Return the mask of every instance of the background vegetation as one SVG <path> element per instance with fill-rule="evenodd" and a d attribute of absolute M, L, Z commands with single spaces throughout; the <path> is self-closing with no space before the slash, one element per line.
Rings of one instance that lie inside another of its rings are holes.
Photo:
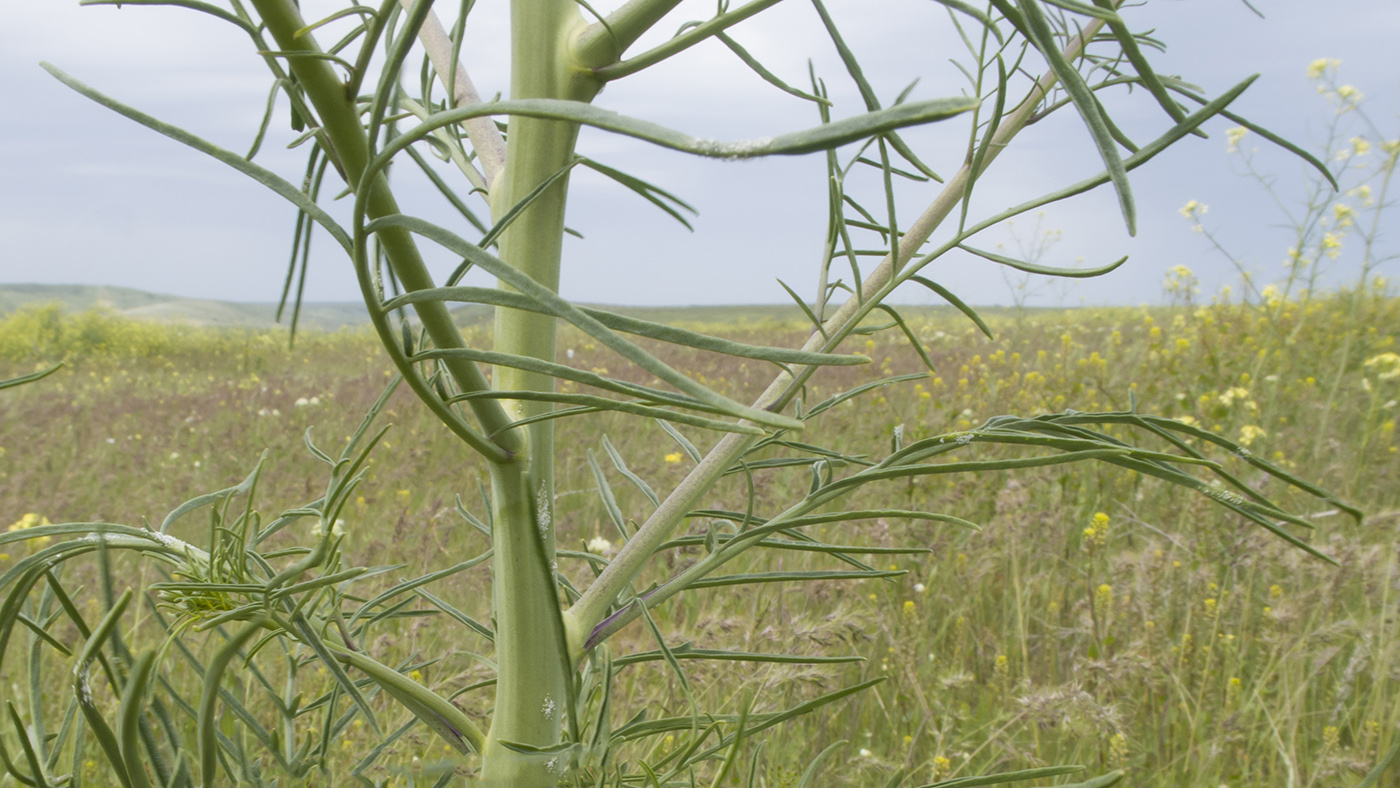
<path fill-rule="evenodd" d="M 823 783 L 864 786 L 894 765 L 909 765 L 917 781 L 1066 762 L 1128 770 L 1133 785 L 1354 785 L 1394 743 L 1400 713 L 1395 611 L 1400 581 L 1396 400 L 1400 395 L 1400 304 L 1376 287 L 1298 300 L 1198 305 L 1183 297 L 1171 308 L 1089 309 L 994 316 L 992 342 L 958 319 L 926 316 L 918 330 L 938 371 L 875 391 L 823 422 L 811 439 L 847 451 L 883 454 L 896 428 L 909 440 L 973 427 L 989 414 L 1127 408 L 1131 391 L 1141 408 L 1216 429 L 1288 469 L 1299 469 L 1368 512 L 1359 528 L 1299 497 L 1282 501 L 1326 524 L 1310 540 L 1341 563 L 1332 568 L 1207 501 L 1107 467 L 1083 466 L 891 483 L 861 493 L 857 506 L 933 507 L 981 524 L 979 532 L 926 524 L 877 521 L 834 526 L 826 541 L 886 548 L 921 544 L 928 552 L 866 559 L 904 573 L 888 580 L 817 584 L 794 596 L 771 584 L 741 595 L 694 591 L 652 613 L 673 647 L 683 633 L 697 647 L 864 658 L 859 662 L 771 667 L 742 675 L 713 662 L 688 661 L 691 686 L 714 709 L 737 714 L 745 696 L 758 698 L 757 713 L 881 675 L 889 681 L 845 701 L 838 713 L 805 717 L 779 730 L 766 753 L 766 785 L 791 785 L 826 742 L 849 740 Z M 240 482 L 265 446 L 272 468 L 256 495 L 263 510 L 291 507 L 314 495 L 324 472 L 301 445 L 304 431 L 331 448 L 351 433 L 390 371 L 367 332 L 304 333 L 291 350 L 281 333 L 189 328 L 32 308 L 0 321 L 0 378 L 67 359 L 58 375 L 0 398 L 0 512 L 26 513 L 12 529 L 49 521 L 159 522 L 173 501 Z M 479 494 L 462 483 L 484 473 L 401 391 L 386 410 L 390 430 L 344 523 L 349 561 L 405 565 L 381 584 L 439 568 L 442 555 L 482 546 L 482 537 L 457 514 L 455 496 L 479 511 Z M 607 463 L 604 436 L 657 489 L 677 480 L 692 459 L 656 425 L 608 416 L 560 422 L 558 521 L 560 550 L 607 552 L 618 538 L 589 461 L 601 459 L 623 518 L 645 502 Z M 388 623 L 372 649 L 387 664 L 417 664 L 418 679 L 447 693 L 486 677 L 470 633 L 414 617 Z M 625 667 L 616 696 L 634 704 L 613 713 L 619 724 L 645 706 L 656 716 L 687 715 L 685 696 L 661 661 Z M 761 364 L 656 346 L 667 362 L 740 400 L 768 381 Z M 905 342 L 877 334 L 865 346 L 877 364 L 836 370 L 808 395 L 814 401 L 865 380 L 922 367 Z M 367 774 L 398 780 L 447 756 L 421 727 L 399 739 Z M 430 592 L 478 618 L 489 616 L 485 567 L 433 584 Z M 805 332 L 795 310 L 790 323 L 769 317 L 707 329 L 763 344 L 797 344 Z M 339 781 L 375 744 L 371 732 L 352 725 L 330 774 L 308 775 L 306 785 Z M 800 495 L 794 476 L 758 471 L 758 508 Z M 802 553 L 754 551 L 735 571 L 792 570 L 807 566 Z M 565 334 L 568 363 L 586 369 L 609 362 L 584 336 Z M 90 564 L 66 574 L 96 616 L 99 591 Z M 616 655 L 655 647 L 644 627 L 621 632 Z M 20 709 L 27 705 L 24 677 L 5 674 L 0 681 Z M 722 485 L 720 498 L 742 507 L 746 483 L 736 475 Z M 490 707 L 490 690 L 463 697 L 478 720 Z M 585 562 L 565 559 L 560 567 L 581 586 L 589 575 Z M 406 713 L 380 696 L 375 709 L 391 724 Z M 674 551 L 674 566 L 703 553 L 698 543 Z M 177 537 L 198 537 L 199 517 L 176 526 Z M 105 785 L 106 765 L 94 759 L 86 777 Z M 1189 271 L 1168 286 L 1189 296 Z M 22 555 L 23 548 L 0 557 L 0 572 Z M 690 519 L 697 542 L 711 523 Z"/>

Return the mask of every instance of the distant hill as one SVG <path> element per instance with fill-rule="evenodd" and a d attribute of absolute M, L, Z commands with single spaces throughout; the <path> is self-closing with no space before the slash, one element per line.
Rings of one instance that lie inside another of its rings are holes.
<path fill-rule="evenodd" d="M 134 319 L 217 327 L 267 328 L 276 325 L 276 304 L 231 302 L 163 295 L 123 287 L 80 285 L 0 284 L 0 317 L 30 304 L 59 303 L 71 312 L 97 308 Z M 303 303 L 298 327 L 314 330 L 334 331 L 343 327 L 360 325 L 368 322 L 364 305 L 358 302 Z M 283 315 L 283 325 L 290 321 L 290 309 Z"/>
<path fill-rule="evenodd" d="M 118 315 L 135 319 L 209 326 L 264 328 L 275 326 L 276 304 L 232 302 L 155 294 L 135 289 L 111 286 L 24 284 L 0 284 L 0 317 L 30 304 L 59 303 L 72 312 L 100 308 Z M 742 305 L 738 306 L 633 307 L 606 307 L 611 311 L 655 322 L 709 324 L 754 322 L 800 322 L 804 320 L 799 310 L 793 305 Z M 342 327 L 363 325 L 368 322 L 363 304 L 356 302 L 309 302 L 302 305 L 299 327 L 315 330 L 336 330 Z M 491 321 L 492 309 L 479 305 L 457 305 L 451 310 L 461 325 L 480 325 Z M 290 318 L 289 310 L 282 316 L 284 326 Z"/>
<path fill-rule="evenodd" d="M 84 285 L 0 284 L 0 317 L 29 304 L 59 303 L 72 312 L 98 308 L 135 319 L 218 327 L 269 328 L 275 326 L 276 304 L 219 301 L 155 294 L 130 288 Z M 632 317 L 666 324 L 695 324 L 790 323 L 800 328 L 807 320 L 793 304 L 777 305 L 718 305 L 663 307 L 610 306 L 602 308 Z M 369 321 L 361 302 L 309 302 L 302 305 L 299 328 L 328 331 L 363 325 Z M 478 305 L 455 305 L 451 311 L 462 326 L 481 325 L 490 322 L 492 309 Z M 947 306 L 899 306 L 906 317 L 953 316 L 956 312 Z M 1015 316 L 1016 310 L 1004 307 L 985 307 L 978 310 L 987 318 Z M 1042 313 L 1055 310 L 1027 308 L 1023 314 Z M 880 323 L 888 318 L 881 312 L 870 318 Z M 290 321 L 290 309 L 283 316 L 282 326 Z"/>

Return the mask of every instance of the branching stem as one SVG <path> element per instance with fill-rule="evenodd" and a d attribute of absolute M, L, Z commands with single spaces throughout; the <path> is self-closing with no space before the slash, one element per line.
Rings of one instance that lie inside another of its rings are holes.
<path fill-rule="evenodd" d="M 732 433 L 723 437 L 696 468 L 674 489 L 576 603 L 564 615 L 572 653 L 582 654 L 587 642 L 591 647 L 600 641 L 589 636 L 608 615 L 619 594 L 636 579 L 656 549 L 668 539 L 693 506 L 752 445 L 756 438 Z M 824 332 L 813 332 L 803 350 L 830 352 L 896 284 L 893 258 L 887 255 L 862 284 L 867 299 L 848 298 L 824 324 Z M 897 259 L 910 260 L 964 197 L 971 171 L 969 161 L 949 180 L 932 203 L 905 232 L 898 245 Z M 1052 72 L 1045 72 L 1018 107 L 1003 120 L 982 163 L 983 172 L 1024 126 L 1057 80 Z M 754 403 L 755 408 L 782 409 L 796 392 L 796 384 L 814 372 L 816 367 L 805 367 L 796 377 L 786 372 L 780 373 Z M 1062 50 L 1067 60 L 1076 59 L 1105 23 L 1094 18 Z M 610 620 L 609 631 L 615 631 L 640 615 L 630 608 Z"/>

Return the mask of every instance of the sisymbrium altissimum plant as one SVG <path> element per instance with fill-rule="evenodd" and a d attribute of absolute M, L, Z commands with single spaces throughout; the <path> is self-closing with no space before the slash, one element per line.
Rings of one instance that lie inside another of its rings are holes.
<path fill-rule="evenodd" d="M 1252 78 L 1214 97 L 1152 69 L 1146 53 L 1160 44 L 1133 29 L 1115 0 L 939 0 L 966 49 L 948 98 L 915 101 L 875 89 L 822 0 L 810 3 L 863 102 L 854 112 L 831 102 L 824 77 L 811 73 L 801 88 L 764 66 L 729 33 L 782 0 L 753 0 L 680 25 L 674 37 L 638 52 L 637 41 L 670 19 L 680 0 L 629 0 L 608 10 L 569 0 L 462 1 L 445 24 L 429 0 L 385 0 L 307 19 L 296 0 L 124 0 L 123 6 L 176 5 L 240 28 L 273 77 L 267 114 L 248 153 L 233 152 L 144 114 L 46 63 L 56 79 L 100 104 L 255 178 L 298 211 L 284 301 L 300 305 L 289 285 L 305 267 L 313 230 L 345 251 L 396 377 L 338 455 L 306 443 L 328 469 L 324 495 L 266 521 L 253 506 L 261 465 L 241 484 L 181 503 L 156 527 L 85 523 L 39 526 L 0 536 L 0 541 L 45 540 L 0 577 L 0 658 L 27 661 L 29 721 L 10 703 L 3 766 L 28 785 L 78 784 L 84 759 L 99 751 L 121 786 L 274 785 L 325 770 L 330 742 L 357 721 L 381 735 L 351 775 L 361 780 L 386 746 L 421 725 L 461 756 L 441 772 L 404 775 L 405 780 L 446 786 L 470 756 L 488 787 L 757 785 L 766 730 L 877 684 L 876 679 L 776 712 L 745 700 L 739 713 L 653 718 L 615 694 L 617 673 L 640 661 L 665 662 L 687 694 L 686 660 L 805 661 L 801 656 L 709 651 L 667 643 L 650 612 L 685 590 L 735 594 L 751 583 L 888 578 L 851 548 L 823 542 L 810 526 L 891 517 L 975 529 L 953 515 L 888 507 L 843 508 L 851 493 L 886 481 L 1099 461 L 1182 486 L 1322 558 L 1297 529 L 1311 527 L 1206 454 L 1217 451 L 1357 516 L 1355 509 L 1222 437 L 1180 422 L 1129 411 L 994 417 L 975 429 L 914 440 L 897 430 L 883 458 L 859 457 L 803 440 L 804 427 L 834 407 L 920 375 L 893 376 L 814 403 L 806 385 L 825 368 L 870 362 L 841 348 L 848 338 L 885 330 L 902 332 L 926 365 L 932 361 L 888 296 L 903 285 L 929 289 L 987 331 L 979 315 L 933 278 L 933 263 L 968 254 L 1020 271 L 1063 277 L 1100 276 L 1120 266 L 1059 270 L 979 248 L 978 236 L 1014 217 L 1100 187 L 1112 188 L 1130 233 L 1137 214 L 1127 174 L 1220 115 L 1326 170 L 1311 156 L 1228 110 Z M 591 167 L 683 222 L 688 205 L 658 186 L 575 153 L 584 125 L 695 156 L 727 160 L 803 154 L 828 177 L 827 232 L 808 293 L 783 285 L 812 326 L 802 348 L 756 346 L 573 304 L 558 294 L 570 172 Z M 363 480 L 368 456 L 385 431 L 374 424 L 394 387 L 403 384 L 490 470 L 483 511 L 460 511 L 491 547 L 366 598 L 354 589 L 388 569 L 346 565 L 340 514 Z M 598 106 L 602 88 L 715 39 L 792 101 L 806 103 L 817 125 L 753 140 L 714 142 Z M 655 421 L 696 463 L 675 488 L 658 493 L 608 444 L 612 466 L 652 504 L 635 519 L 619 511 L 598 464 L 599 492 L 623 539 L 616 556 L 579 555 L 556 546 L 554 420 L 610 412 Z M 375 654 L 371 633 L 418 602 L 433 606 L 479 646 L 495 677 L 461 692 L 494 691 L 493 712 L 484 726 L 411 677 L 418 666 Z M 1059 111 L 1076 112 L 1104 164 L 1102 173 L 985 216 L 969 204 L 982 176 L 1033 122 Z M 755 401 L 744 403 L 699 383 L 646 350 L 634 337 L 772 364 L 774 377 Z M 510 98 L 485 101 L 463 65 L 469 15 L 510 12 Z M 277 105 L 286 104 L 307 165 L 299 184 L 256 163 Z M 586 334 L 649 383 L 561 364 L 555 349 L 560 320 Z M 828 554 L 839 569 L 754 575 L 721 571 L 745 551 L 800 549 Z M 427 590 L 435 579 L 489 566 L 492 617 L 481 622 Z M 421 169 L 454 217 L 443 225 L 403 212 L 390 165 Z M 1160 136 L 1138 144 L 1111 119 L 1106 102 L 1127 94 L 1161 108 Z M 753 473 L 785 471 L 809 476 L 805 495 L 772 512 L 755 507 Z M 98 562 L 102 615 L 83 614 L 63 567 L 80 555 Z M 495 308 L 492 346 L 465 343 L 448 306 L 466 302 Z M 110 570 L 114 551 L 135 551 L 162 567 L 163 581 L 125 589 Z M 966 141 L 948 149 L 916 153 L 901 131 L 932 123 L 961 123 Z M 912 222 L 895 214 L 895 180 L 923 183 L 931 201 Z M 735 472 L 750 480 L 745 510 L 714 508 L 716 483 Z M 699 545 L 703 555 L 657 584 L 640 585 L 671 549 Z M 630 625 L 653 635 L 655 650 L 613 655 L 609 638 Z M 953 781 L 963 786 L 1044 778 L 1081 770 L 1071 765 Z M 166 632 L 161 640 L 127 643 L 119 622 L 139 612 Z M 304 518 L 317 521 L 315 544 L 294 548 L 270 537 Z M 330 673 L 334 688 L 315 699 L 300 695 L 296 679 L 314 665 Z M 461 264 L 444 282 L 430 275 L 423 247 L 446 248 Z M 202 546 L 171 536 L 171 526 L 199 511 L 209 522 Z M 71 691 L 56 699 L 41 692 L 43 675 L 71 666 Z M 262 706 L 228 690 L 231 672 L 250 671 Z M 593 578 L 579 587 L 558 562 L 583 558 Z M 336 221 L 322 204 L 340 192 L 351 205 L 348 221 Z M 396 701 L 404 716 L 391 724 L 372 704 L 381 695 Z M 496 278 L 496 288 L 460 284 L 471 268 Z M 187 670 L 200 676 L 198 698 L 170 678 Z M 70 649 L 50 631 L 64 621 L 82 640 Z M 985 444 L 1020 448 L 1017 456 L 976 456 Z M 677 535 L 689 520 L 711 523 L 707 532 Z M 1152 441 L 1147 447 L 1114 436 L 1130 431 Z M 866 188 L 883 195 L 883 204 L 861 204 Z M 1112 772 L 1082 785 L 1109 785 L 1122 777 Z M 801 780 L 812 785 L 826 750 Z M 888 786 L 917 782 L 896 770 Z"/>

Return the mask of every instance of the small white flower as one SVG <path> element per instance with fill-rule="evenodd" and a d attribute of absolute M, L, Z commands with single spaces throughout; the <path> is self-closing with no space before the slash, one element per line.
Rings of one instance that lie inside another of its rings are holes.
<path fill-rule="evenodd" d="M 921 583 L 916 583 L 913 587 L 914 593 L 923 593 L 926 589 L 925 585 Z"/>
<path fill-rule="evenodd" d="M 345 521 L 342 519 L 337 519 L 332 525 L 330 531 L 332 536 L 336 537 L 340 537 L 345 534 L 344 527 Z M 312 530 L 312 534 L 319 537 L 324 534 L 322 521 L 318 520 L 313 526 Z"/>
<path fill-rule="evenodd" d="M 609 541 L 599 535 L 595 535 L 587 544 L 587 551 L 601 555 L 608 555 L 612 553 L 613 547 Z"/>
<path fill-rule="evenodd" d="M 116 439 L 110 437 L 106 439 L 106 443 L 110 444 L 114 444 L 116 443 Z"/>
<path fill-rule="evenodd" d="M 180 455 L 178 452 L 172 452 L 169 456 L 169 460 L 175 460 L 179 459 Z"/>
<path fill-rule="evenodd" d="M 870 758 L 874 755 L 870 750 L 865 748 L 861 748 L 858 753 L 859 757 L 864 758 Z"/>

